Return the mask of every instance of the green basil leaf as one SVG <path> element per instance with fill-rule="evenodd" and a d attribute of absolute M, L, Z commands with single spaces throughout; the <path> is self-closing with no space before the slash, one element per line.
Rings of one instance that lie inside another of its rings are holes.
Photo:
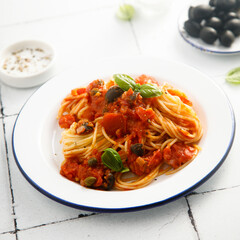
<path fill-rule="evenodd" d="M 162 91 L 156 86 L 149 84 L 143 84 L 142 86 L 141 84 L 140 92 L 141 96 L 145 98 L 149 98 L 158 96 L 162 95 Z"/>
<path fill-rule="evenodd" d="M 239 84 L 240 82 L 240 67 L 236 67 L 238 68 L 235 68 L 228 72 L 228 73 L 225 79 L 226 79 L 227 82 Z"/>
<path fill-rule="evenodd" d="M 117 151 L 111 148 L 108 148 L 104 150 L 104 152 L 101 157 L 102 163 L 109 168 L 117 172 L 119 172 L 123 170 L 123 164 L 120 156 Z"/>
<path fill-rule="evenodd" d="M 128 91 L 131 87 L 134 91 L 136 87 L 136 84 L 134 80 L 135 79 L 133 79 L 129 76 L 125 74 L 114 74 L 113 77 L 114 80 L 117 84 L 123 91 Z"/>
<path fill-rule="evenodd" d="M 119 19 L 124 20 L 131 20 L 134 15 L 135 11 L 133 6 L 129 4 L 123 4 L 122 6 L 121 4 L 116 14 Z"/>

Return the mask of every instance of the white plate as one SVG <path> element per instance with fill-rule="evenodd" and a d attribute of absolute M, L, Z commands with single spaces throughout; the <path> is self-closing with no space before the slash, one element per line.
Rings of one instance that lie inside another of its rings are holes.
<path fill-rule="evenodd" d="M 189 193 L 208 179 L 220 166 L 230 151 L 234 137 L 235 129 L 235 120 L 233 111 L 228 99 L 221 89 L 210 79 L 197 70 L 182 64 L 163 60 L 156 58 L 139 56 L 130 58 L 112 59 L 90 64 L 55 77 L 37 90 L 27 102 L 21 111 L 14 126 L 12 140 L 13 150 L 18 167 L 27 180 L 42 193 L 60 203 L 76 208 L 93 211 L 110 212 L 135 211 L 164 204 L 183 196 Z M 194 107 L 203 124 L 204 134 L 199 144 L 202 150 L 193 162 L 185 168 L 173 175 L 167 176 L 162 176 L 145 188 L 129 191 L 101 191 L 88 189 L 66 179 L 59 174 L 60 164 L 63 158 L 59 141 L 61 130 L 58 126 L 56 118 L 58 109 L 63 98 L 74 88 L 86 85 L 97 78 L 109 79 L 115 73 L 125 73 L 131 75 L 147 74 L 156 77 L 161 83 L 166 81 L 184 91 L 191 99 Z"/>
<path fill-rule="evenodd" d="M 190 36 L 185 30 L 184 27 L 184 22 L 189 19 L 188 18 L 188 10 L 190 6 L 196 6 L 202 4 L 207 4 L 210 2 L 207 0 L 195 0 L 197 1 L 193 1 L 191 5 L 186 6 L 179 16 L 178 25 L 179 32 L 183 39 L 192 46 L 202 51 L 209 53 L 219 54 L 224 55 L 235 54 L 239 54 L 240 52 L 240 36 L 235 38 L 235 40 L 231 46 L 229 47 L 225 47 L 220 44 L 219 40 L 218 40 L 212 45 L 206 43 L 199 38 L 195 38 Z"/>

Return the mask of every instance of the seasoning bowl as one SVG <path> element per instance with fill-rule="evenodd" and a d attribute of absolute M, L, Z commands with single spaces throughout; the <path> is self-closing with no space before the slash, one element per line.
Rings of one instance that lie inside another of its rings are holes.
<path fill-rule="evenodd" d="M 45 42 L 37 40 L 24 40 L 12 44 L 6 47 L 0 51 L 0 80 L 6 84 L 13 87 L 21 88 L 25 88 L 34 87 L 39 85 L 45 82 L 51 78 L 54 74 L 55 62 L 55 53 L 53 47 L 49 44 Z"/>

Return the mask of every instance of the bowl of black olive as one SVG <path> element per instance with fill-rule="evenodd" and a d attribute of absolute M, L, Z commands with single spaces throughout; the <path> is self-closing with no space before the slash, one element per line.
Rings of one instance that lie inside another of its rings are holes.
<path fill-rule="evenodd" d="M 181 14 L 179 18 L 179 31 L 184 40 L 193 46 L 203 51 L 212 53 L 221 54 L 233 54 L 240 53 L 240 0 L 198 0 L 193 2 L 190 6 L 187 6 Z"/>

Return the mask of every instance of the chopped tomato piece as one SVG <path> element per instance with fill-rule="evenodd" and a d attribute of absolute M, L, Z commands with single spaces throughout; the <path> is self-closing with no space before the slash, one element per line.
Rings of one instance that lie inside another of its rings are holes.
<path fill-rule="evenodd" d="M 67 159 L 69 160 L 65 162 L 61 167 L 60 173 L 61 175 L 66 177 L 67 178 L 72 181 L 75 181 L 76 176 L 77 176 L 79 164 L 78 164 L 77 160 L 73 159 Z"/>
<path fill-rule="evenodd" d="M 64 115 L 60 117 L 59 122 L 59 126 L 62 128 L 71 128 L 69 127 L 73 124 L 72 123 L 76 121 L 74 116 L 70 114 L 66 114 L 68 115 Z"/>
<path fill-rule="evenodd" d="M 190 146 L 186 145 L 182 143 L 175 143 L 171 147 L 166 147 L 163 151 L 163 157 L 165 162 L 170 165 L 175 169 L 179 167 L 193 158 L 196 153 L 196 149 Z"/>
<path fill-rule="evenodd" d="M 145 109 L 141 107 L 137 107 L 136 110 L 136 112 L 139 117 L 142 121 L 147 121 L 149 119 L 153 119 L 155 115 L 155 114 L 151 108 L 147 109 Z"/>
<path fill-rule="evenodd" d="M 126 120 L 122 114 L 118 113 L 106 113 L 103 118 L 102 123 L 101 123 L 105 130 L 107 134 L 114 135 L 121 135 L 125 134 L 126 130 Z"/>

